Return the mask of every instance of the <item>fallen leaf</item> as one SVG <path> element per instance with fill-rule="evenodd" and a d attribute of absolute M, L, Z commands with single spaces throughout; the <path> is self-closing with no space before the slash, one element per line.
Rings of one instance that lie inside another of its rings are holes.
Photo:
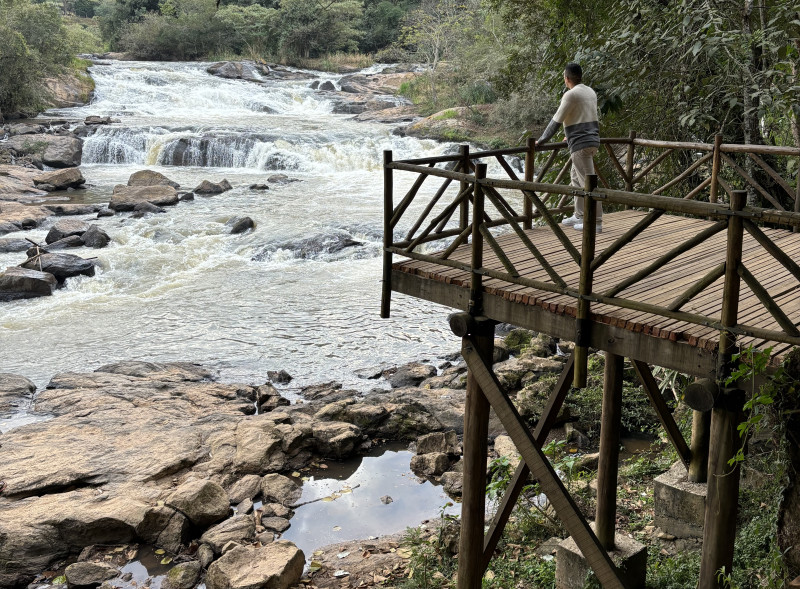
<path fill-rule="evenodd" d="M 66 576 L 62 575 L 52 579 L 52 584 L 54 585 L 65 584 L 67 583 Z"/>
<path fill-rule="evenodd" d="M 334 500 L 334 497 L 330 496 L 327 496 L 323 498 L 320 500 L 323 502 L 330 502 Z"/>
<path fill-rule="evenodd" d="M 410 548 L 406 547 L 403 547 L 396 550 L 396 553 L 403 558 L 411 558 L 413 552 Z"/>
<path fill-rule="evenodd" d="M 312 561 L 309 566 L 309 572 L 312 573 L 317 571 L 321 569 L 323 566 L 321 562 L 312 560 Z"/>
<path fill-rule="evenodd" d="M 339 526 L 337 525 L 332 528 L 333 531 L 339 531 L 341 530 L 341 526 Z"/>
<path fill-rule="evenodd" d="M 296 471 L 295 471 L 293 472 L 292 472 L 291 476 L 297 478 L 301 477 L 301 473 Z"/>
<path fill-rule="evenodd" d="M 338 570 L 334 572 L 333 576 L 337 578 L 341 578 L 347 576 L 351 574 L 347 571 L 342 570 Z"/>
<path fill-rule="evenodd" d="M 317 550 L 312 553 L 312 556 L 318 557 L 316 556 L 322 556 L 324 553 L 325 552 L 321 550 Z"/>
<path fill-rule="evenodd" d="M 157 555 L 162 555 L 166 553 L 167 552 L 163 549 L 157 549 L 153 552 Z"/>
<path fill-rule="evenodd" d="M 345 558 L 350 555 L 350 553 L 349 551 L 345 551 L 345 552 L 338 553 L 337 556 L 340 560 L 341 559 Z"/>
<path fill-rule="evenodd" d="M 164 557 L 160 562 L 160 564 L 165 565 L 166 565 L 172 562 L 172 558 L 170 557 Z"/>

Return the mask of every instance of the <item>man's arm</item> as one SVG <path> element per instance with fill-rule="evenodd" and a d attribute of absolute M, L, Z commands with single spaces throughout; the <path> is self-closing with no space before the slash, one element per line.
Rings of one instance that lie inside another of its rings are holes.
<path fill-rule="evenodd" d="M 549 123 L 545 129 L 542 134 L 536 141 L 537 144 L 541 144 L 547 142 L 556 133 L 560 126 L 560 123 L 551 118 Z"/>

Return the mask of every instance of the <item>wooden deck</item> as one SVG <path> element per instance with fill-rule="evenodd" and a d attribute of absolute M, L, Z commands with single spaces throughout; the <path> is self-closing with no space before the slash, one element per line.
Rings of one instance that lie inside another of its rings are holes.
<path fill-rule="evenodd" d="M 656 365 L 677 369 L 700 376 L 714 374 L 719 340 L 719 329 L 598 303 L 592 303 L 592 346 Z M 547 292 L 485 276 L 483 281 L 484 295 L 484 314 L 490 318 L 568 339 L 574 339 L 577 301 L 574 297 Z M 596 270 L 592 292 L 600 294 L 645 267 L 667 251 L 714 224 L 709 220 L 663 214 L 655 223 Z M 631 300 L 665 307 L 715 267 L 726 262 L 726 233 L 722 231 L 616 295 Z M 412 259 L 394 263 L 392 267 L 392 290 L 466 311 L 469 298 L 470 273 L 460 269 Z M 800 323 L 800 283 L 749 235 L 745 232 L 742 262 L 796 326 Z M 580 269 L 548 226 L 526 230 L 527 235 L 570 288 L 578 289 Z M 548 282 L 548 275 L 514 232 L 497 235 L 497 242 L 522 277 Z M 777 322 L 747 285 L 742 283 L 739 307 L 739 323 L 779 331 Z M 597 236 L 597 254 L 641 220 L 647 213 L 631 210 L 604 215 L 603 232 Z M 720 278 L 682 308 L 686 311 L 720 319 L 724 277 Z M 764 229 L 764 233 L 792 259 L 800 259 L 800 234 L 780 229 Z M 743 337 L 737 341 L 741 346 L 774 347 L 773 352 L 776 361 L 793 346 Z M 484 244 L 483 268 L 503 272 L 503 265 L 491 248 Z M 470 264 L 471 246 L 467 243 L 457 249 L 448 259 Z M 566 227 L 565 233 L 579 250 L 582 233 Z"/>

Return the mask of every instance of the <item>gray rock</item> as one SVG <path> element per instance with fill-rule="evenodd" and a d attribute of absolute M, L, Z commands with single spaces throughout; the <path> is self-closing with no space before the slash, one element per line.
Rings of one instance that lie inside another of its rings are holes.
<path fill-rule="evenodd" d="M 84 125 L 105 125 L 113 123 L 111 117 L 107 116 L 104 117 L 93 115 L 86 117 L 84 121 Z"/>
<path fill-rule="evenodd" d="M 84 244 L 81 238 L 77 235 L 72 235 L 42 247 L 37 245 L 29 248 L 26 253 L 29 258 L 45 253 L 78 247 L 82 247 Z"/>
<path fill-rule="evenodd" d="M 98 213 L 103 210 L 107 210 L 103 205 L 97 204 L 91 204 L 59 203 L 49 204 L 50 203 L 42 205 L 54 214 L 60 216 L 83 215 L 89 215 L 94 213 Z"/>
<path fill-rule="evenodd" d="M 100 209 L 97 213 L 97 218 L 109 217 L 114 216 L 115 212 L 112 210 L 106 207 Z"/>
<path fill-rule="evenodd" d="M 10 136 L 19 135 L 25 135 L 43 133 L 46 129 L 41 125 L 37 124 L 21 123 L 9 125 L 8 131 Z"/>
<path fill-rule="evenodd" d="M 289 177 L 285 174 L 275 174 L 268 177 L 267 181 L 271 183 L 281 185 L 299 181 L 299 179 Z"/>
<path fill-rule="evenodd" d="M 301 579 L 306 556 L 293 543 L 281 540 L 259 547 L 237 547 L 227 553 L 209 567 L 206 577 L 206 589 L 287 589 Z"/>
<path fill-rule="evenodd" d="M 268 371 L 267 374 L 269 380 L 274 383 L 283 384 L 289 384 L 292 380 L 292 376 L 288 372 L 284 370 L 278 371 Z"/>
<path fill-rule="evenodd" d="M 158 172 L 150 170 L 142 170 L 134 173 L 130 176 L 127 185 L 130 186 L 150 186 L 163 185 L 170 186 L 176 189 L 180 188 L 180 184 L 171 180 L 162 174 Z"/>
<path fill-rule="evenodd" d="M 222 547 L 221 552 L 222 555 L 226 554 L 232 550 L 236 548 L 241 547 L 241 544 L 233 541 L 229 541 Z"/>
<path fill-rule="evenodd" d="M 280 503 L 263 503 L 262 510 L 263 517 L 277 517 L 286 519 L 290 519 L 294 513 L 290 508 Z"/>
<path fill-rule="evenodd" d="M 111 239 L 107 233 L 95 225 L 91 225 L 89 228 L 81 237 L 82 242 L 88 247 L 97 249 L 105 247 L 110 243 Z"/>
<path fill-rule="evenodd" d="M 255 222 L 249 217 L 235 217 L 229 220 L 225 225 L 231 227 L 230 234 L 237 234 L 242 233 L 248 230 L 255 228 Z"/>
<path fill-rule="evenodd" d="M 0 253 L 13 253 L 25 251 L 31 246 L 30 242 L 25 239 L 15 238 L 0 238 Z"/>
<path fill-rule="evenodd" d="M 185 483 L 176 489 L 166 500 L 167 505 L 180 511 L 196 526 L 203 528 L 220 521 L 226 518 L 230 510 L 230 505 L 227 495 L 224 490 L 219 484 L 209 480 L 197 480 Z"/>
<path fill-rule="evenodd" d="M 159 214 L 164 213 L 167 211 L 163 208 L 155 205 L 149 202 L 140 202 L 134 206 L 133 210 L 135 214 L 133 216 L 141 217 L 147 214 Z"/>
<path fill-rule="evenodd" d="M 398 368 L 395 373 L 388 377 L 389 382 L 393 388 L 412 387 L 418 386 L 421 382 L 428 378 L 435 376 L 437 372 L 436 368 L 431 365 L 414 362 Z"/>
<path fill-rule="evenodd" d="M 281 533 L 288 529 L 291 525 L 289 520 L 285 518 L 272 516 L 274 517 L 262 517 L 261 524 L 268 530 L 275 532 Z"/>
<path fill-rule="evenodd" d="M 115 578 L 119 575 L 119 571 L 115 567 L 103 563 L 89 562 L 78 562 L 66 567 L 65 572 L 68 587 L 78 589 L 98 587 L 102 583 L 107 580 Z"/>
<path fill-rule="evenodd" d="M 199 581 L 202 573 L 202 566 L 200 562 L 196 561 L 191 561 L 178 564 L 169 571 L 162 585 L 162 589 L 193 589 Z"/>
<path fill-rule="evenodd" d="M 83 221 L 75 219 L 62 219 L 55 223 L 46 236 L 45 241 L 47 244 L 51 244 L 67 237 L 72 236 L 80 236 L 88 230 L 90 225 Z"/>
<path fill-rule="evenodd" d="M 319 80 L 315 80 L 310 83 L 309 88 L 314 89 L 318 89 L 320 84 L 320 82 Z"/>
<path fill-rule="evenodd" d="M 183 202 L 189 201 L 193 201 L 195 198 L 195 196 L 193 192 L 179 192 L 179 200 Z"/>
<path fill-rule="evenodd" d="M 449 459 L 447 453 L 430 453 L 426 454 L 418 455 L 413 456 L 410 463 L 410 467 L 413 472 L 419 476 L 438 476 L 446 472 L 450 465 Z"/>
<path fill-rule="evenodd" d="M 458 454 L 458 438 L 455 431 L 451 430 L 446 432 L 435 432 L 421 436 L 417 439 L 416 444 L 417 448 L 416 453 L 420 455 L 432 453 Z"/>
<path fill-rule="evenodd" d="M 79 275 L 94 276 L 96 261 L 85 259 L 75 255 L 63 253 L 44 253 L 25 262 L 21 267 L 31 270 L 39 270 L 53 275 L 61 283 L 68 278 Z"/>
<path fill-rule="evenodd" d="M 336 89 L 335 85 L 330 81 L 325 81 L 320 84 L 319 85 L 318 89 L 322 91 L 335 91 Z"/>
<path fill-rule="evenodd" d="M 52 273 L 16 267 L 8 267 L 0 276 L 0 301 L 5 301 L 23 298 L 31 298 L 51 295 L 58 284 L 56 277 Z"/>
<path fill-rule="evenodd" d="M 214 183 L 208 180 L 204 180 L 192 191 L 196 194 L 205 195 L 219 194 L 232 189 L 232 185 L 225 179 L 218 183 Z"/>
<path fill-rule="evenodd" d="M 255 190 L 269 190 L 269 186 L 267 184 L 259 183 L 254 183 L 256 184 L 251 184 L 248 189 Z"/>
<path fill-rule="evenodd" d="M 261 477 L 254 474 L 248 474 L 236 481 L 228 491 L 230 503 L 236 505 L 247 499 L 252 499 L 260 493 L 261 481 Z"/>
<path fill-rule="evenodd" d="M 132 211 L 137 204 L 144 202 L 148 202 L 157 206 L 171 206 L 177 204 L 178 200 L 178 196 L 176 191 L 173 187 L 161 185 L 151 186 L 130 186 L 118 185 L 113 188 L 115 189 L 108 207 L 115 211 Z"/>
<path fill-rule="evenodd" d="M 23 376 L 7 373 L 0 373 L 0 415 L 7 414 L 12 411 L 20 410 L 29 406 L 31 398 L 36 389 L 36 385 L 31 381 Z"/>
<path fill-rule="evenodd" d="M 197 557 L 198 561 L 204 569 L 207 569 L 209 565 L 214 561 L 215 555 L 211 547 L 205 544 L 201 544 L 197 551 Z"/>
<path fill-rule="evenodd" d="M 254 505 L 253 501 L 250 499 L 245 499 L 239 503 L 236 507 L 236 513 L 238 514 L 245 515 L 250 513 L 253 511 Z"/>
<path fill-rule="evenodd" d="M 21 135 L 12 137 L 6 141 L 4 147 L 12 149 L 20 155 L 39 155 L 44 165 L 56 168 L 66 168 L 79 166 L 81 162 L 82 150 L 82 139 L 70 135 L 35 134 L 31 135 Z"/>
<path fill-rule="evenodd" d="M 200 538 L 200 542 L 207 544 L 214 550 L 215 554 L 221 554 L 223 546 L 231 541 L 239 543 L 251 542 L 255 536 L 255 523 L 252 516 L 248 515 L 237 515 L 208 529 Z"/>
<path fill-rule="evenodd" d="M 352 424 L 341 422 L 323 423 L 315 422 L 313 425 L 313 434 L 316 450 L 321 456 L 339 459 L 345 458 L 351 455 L 356 447 L 361 441 L 362 434 L 359 428 Z"/>
<path fill-rule="evenodd" d="M 442 485 L 444 490 L 448 495 L 458 497 L 462 495 L 463 489 L 463 472 L 458 472 L 450 471 L 442 474 L 441 479 Z"/>
<path fill-rule="evenodd" d="M 290 505 L 296 502 L 302 496 L 302 488 L 290 478 L 276 473 L 272 473 L 263 477 L 261 481 L 261 492 L 264 503 L 279 503 L 283 505 Z"/>
<path fill-rule="evenodd" d="M 184 514 L 166 505 L 153 507 L 147 510 L 142 520 L 136 527 L 136 535 L 146 542 L 163 548 L 170 552 L 175 553 L 179 552 L 183 544 L 188 541 L 190 533 L 190 522 Z"/>
<path fill-rule="evenodd" d="M 63 190 L 70 188 L 78 188 L 86 182 L 79 168 L 75 167 L 68 168 L 41 173 L 33 178 L 34 184 L 44 190 L 50 191 Z M 49 188 L 44 188 L 44 186 L 49 186 Z"/>

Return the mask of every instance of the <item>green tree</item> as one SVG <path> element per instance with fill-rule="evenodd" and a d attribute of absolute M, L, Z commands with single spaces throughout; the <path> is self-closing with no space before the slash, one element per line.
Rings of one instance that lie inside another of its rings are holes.
<path fill-rule="evenodd" d="M 274 53 L 278 48 L 277 41 L 279 28 L 278 23 L 278 11 L 273 8 L 266 8 L 258 3 L 246 6 L 230 5 L 221 8 L 214 17 L 228 33 L 227 38 L 230 48 L 239 55 L 246 51 L 252 54 Z"/>
<path fill-rule="evenodd" d="M 280 51 L 284 56 L 309 58 L 339 51 L 351 52 L 357 50 L 359 40 L 362 34 L 360 29 L 363 15 L 363 6 L 360 0 L 281 0 L 279 9 L 280 43 Z"/>

